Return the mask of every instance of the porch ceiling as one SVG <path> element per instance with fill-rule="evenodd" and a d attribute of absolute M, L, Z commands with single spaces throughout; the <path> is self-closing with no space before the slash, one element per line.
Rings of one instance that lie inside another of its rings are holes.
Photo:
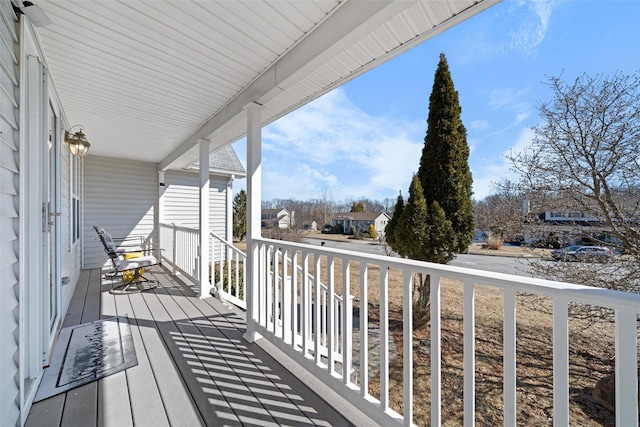
<path fill-rule="evenodd" d="M 349 0 L 293 1 L 165 1 L 92 1 L 34 0 L 53 23 L 38 29 L 55 89 L 62 103 L 67 126 L 82 125 L 92 145 L 90 154 L 129 158 L 159 163 L 160 169 L 181 168 L 197 159 L 198 150 L 191 150 L 202 139 L 208 139 L 212 150 L 236 141 L 246 133 L 244 106 L 253 101 L 263 105 L 263 122 L 267 124 L 396 55 L 500 1 L 496 0 L 420 0 L 359 1 Z"/>

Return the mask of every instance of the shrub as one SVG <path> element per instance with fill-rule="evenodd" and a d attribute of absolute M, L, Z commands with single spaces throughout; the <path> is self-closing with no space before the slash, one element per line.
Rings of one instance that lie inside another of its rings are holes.
<path fill-rule="evenodd" d="M 237 268 L 235 262 L 231 263 L 231 267 L 230 271 L 231 277 L 229 277 L 229 273 L 228 262 L 225 261 L 222 265 L 222 269 L 220 268 L 220 263 L 218 262 L 214 264 L 214 276 L 212 282 L 214 284 L 221 283 L 223 292 L 231 293 L 235 295 L 236 284 L 239 286 L 238 293 L 238 298 L 242 299 L 244 295 L 244 290 L 243 286 L 244 280 L 244 263 L 241 262 L 237 264 Z M 236 276 L 239 281 L 239 283 L 236 283 Z M 238 271 L 236 275 L 236 267 Z M 221 270 L 222 270 L 222 278 L 221 275 Z M 232 289 L 233 293 L 229 290 Z"/>
<path fill-rule="evenodd" d="M 495 250 L 499 249 L 503 244 L 504 243 L 503 238 L 502 238 L 498 236 L 490 236 L 487 241 L 486 247 L 490 249 Z"/>
<path fill-rule="evenodd" d="M 262 233 L 263 237 L 272 239 L 277 240 L 282 240 L 292 242 L 299 243 L 303 242 L 303 230 L 297 230 L 286 228 L 271 228 L 265 229 Z"/>
<path fill-rule="evenodd" d="M 369 227 L 369 234 L 372 239 L 376 239 L 378 238 L 376 230 L 374 224 L 370 224 Z"/>

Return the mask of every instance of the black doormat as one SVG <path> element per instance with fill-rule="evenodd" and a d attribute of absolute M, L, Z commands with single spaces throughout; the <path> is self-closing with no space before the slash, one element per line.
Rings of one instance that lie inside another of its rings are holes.
<path fill-rule="evenodd" d="M 137 365 L 137 359 L 129 323 L 126 317 L 119 316 L 61 329 L 54 351 L 51 364 L 45 371 L 42 380 L 35 397 L 34 402 L 40 401 L 69 390 Z"/>

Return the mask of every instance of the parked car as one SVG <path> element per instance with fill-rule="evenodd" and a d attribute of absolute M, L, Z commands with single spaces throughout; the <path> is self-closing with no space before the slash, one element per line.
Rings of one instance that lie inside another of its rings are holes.
<path fill-rule="evenodd" d="M 552 255 L 556 260 L 575 261 L 586 262 L 593 261 L 604 262 L 612 260 L 614 257 L 614 253 L 610 248 L 601 246 L 571 246 L 561 249 L 552 251 Z"/>
<path fill-rule="evenodd" d="M 577 249 L 581 247 L 580 245 L 571 245 L 564 248 L 556 249 L 555 249 L 551 252 L 551 256 L 556 260 L 568 260 L 568 258 L 567 254 L 570 253 L 574 253 Z"/>

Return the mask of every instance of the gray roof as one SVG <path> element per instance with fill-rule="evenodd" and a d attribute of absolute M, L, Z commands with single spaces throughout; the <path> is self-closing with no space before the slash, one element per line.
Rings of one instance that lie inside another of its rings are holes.
<path fill-rule="evenodd" d="M 343 219 L 349 219 L 359 221 L 374 221 L 382 215 L 390 216 L 384 212 L 347 212 L 343 213 L 337 213 L 332 216 L 332 219 L 336 220 Z"/>
<path fill-rule="evenodd" d="M 238 178 L 246 177 L 246 171 L 239 159 L 235 151 L 231 145 L 226 145 L 210 153 L 209 158 L 209 169 L 210 173 L 220 175 L 234 175 Z M 185 170 L 194 171 L 199 171 L 199 161 L 197 161 L 184 168 Z"/>

